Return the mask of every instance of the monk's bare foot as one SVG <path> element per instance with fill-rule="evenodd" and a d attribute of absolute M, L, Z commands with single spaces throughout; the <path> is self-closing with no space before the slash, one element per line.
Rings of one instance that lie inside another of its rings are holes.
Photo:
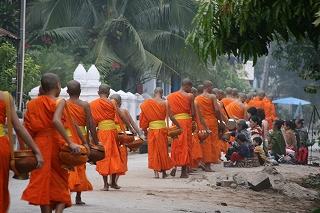
<path fill-rule="evenodd" d="M 163 179 L 168 177 L 167 173 L 166 172 L 162 172 L 162 177 Z"/>
<path fill-rule="evenodd" d="M 119 186 L 115 183 L 114 183 L 110 185 L 111 188 L 116 189 L 117 189 L 117 190 L 121 188 L 120 186 Z"/>
<path fill-rule="evenodd" d="M 176 173 L 176 168 L 175 168 L 171 170 L 170 175 L 173 177 L 175 177 Z"/>
<path fill-rule="evenodd" d="M 180 179 L 181 178 L 189 178 L 189 175 L 186 173 L 181 173 Z"/>
<path fill-rule="evenodd" d="M 80 200 L 81 201 L 76 201 L 76 205 L 85 205 L 85 202 L 84 202 Z"/>
<path fill-rule="evenodd" d="M 85 205 L 85 202 L 82 201 L 81 196 L 81 192 L 77 192 L 77 195 L 75 199 L 76 203 L 76 205 Z"/>
<path fill-rule="evenodd" d="M 109 186 L 107 185 L 108 186 L 103 186 L 105 187 L 100 190 L 102 191 L 109 191 Z"/>
<path fill-rule="evenodd" d="M 215 172 L 211 169 L 210 165 L 206 165 L 205 168 L 205 172 Z"/>
<path fill-rule="evenodd" d="M 155 179 L 159 179 L 159 172 L 155 171 L 154 172 L 154 177 Z"/>
<path fill-rule="evenodd" d="M 201 168 L 204 172 L 206 170 L 205 165 L 201 164 L 199 164 L 199 168 Z"/>

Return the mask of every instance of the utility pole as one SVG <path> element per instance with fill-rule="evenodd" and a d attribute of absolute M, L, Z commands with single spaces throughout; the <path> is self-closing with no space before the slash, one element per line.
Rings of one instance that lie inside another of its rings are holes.
<path fill-rule="evenodd" d="M 19 50 L 17 66 L 17 83 L 16 98 L 16 102 L 18 110 L 22 111 L 23 109 L 23 88 L 24 72 L 24 68 L 25 48 L 25 27 L 26 7 L 26 0 L 21 0 L 21 4 L 20 21 L 20 33 L 19 40 L 20 38 L 19 45 Z"/>

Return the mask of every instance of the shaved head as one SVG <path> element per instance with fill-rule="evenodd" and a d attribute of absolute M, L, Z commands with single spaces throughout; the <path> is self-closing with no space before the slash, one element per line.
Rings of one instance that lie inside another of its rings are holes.
<path fill-rule="evenodd" d="M 236 98 L 238 97 L 238 89 L 237 88 L 233 88 L 232 91 L 232 96 Z"/>
<path fill-rule="evenodd" d="M 232 88 L 231 87 L 228 87 L 225 89 L 226 95 L 232 95 Z"/>
<path fill-rule="evenodd" d="M 118 94 L 114 94 L 109 97 L 111 100 L 115 100 L 117 102 L 118 106 L 121 106 L 121 100 L 122 100 L 120 95 Z"/>
<path fill-rule="evenodd" d="M 161 98 L 163 95 L 163 89 L 160 87 L 156 87 L 154 90 L 154 96 L 159 95 Z"/>
<path fill-rule="evenodd" d="M 81 90 L 81 86 L 79 82 L 75 80 L 72 80 L 68 82 L 67 85 L 67 93 L 71 96 L 80 96 Z"/>
<path fill-rule="evenodd" d="M 195 96 L 197 96 L 198 90 L 194 87 L 191 88 L 191 93 Z"/>
<path fill-rule="evenodd" d="M 188 93 L 190 93 L 193 85 L 191 80 L 188 78 L 186 78 L 182 80 L 181 87 L 182 90 Z"/>
<path fill-rule="evenodd" d="M 181 84 L 182 86 L 186 86 L 187 85 L 192 87 L 192 85 L 193 85 L 191 80 L 188 78 L 184 78 L 186 79 L 183 79 Z"/>
<path fill-rule="evenodd" d="M 259 97 L 264 98 L 265 96 L 265 92 L 262 90 L 260 90 L 257 94 Z"/>
<path fill-rule="evenodd" d="M 101 84 L 99 87 L 99 89 L 98 94 L 101 95 L 103 94 L 109 96 L 111 87 L 107 84 Z"/>
<path fill-rule="evenodd" d="M 218 100 L 222 100 L 223 99 L 225 95 L 223 90 L 218 90 L 218 94 L 217 92 L 218 95 L 217 96 Z"/>
<path fill-rule="evenodd" d="M 206 89 L 210 87 L 213 87 L 213 83 L 211 81 L 207 80 L 206 79 L 203 83 L 203 88 Z"/>
<path fill-rule="evenodd" d="M 245 93 L 239 93 L 239 99 L 242 100 L 240 101 L 244 103 L 246 101 L 247 97 Z"/>
<path fill-rule="evenodd" d="M 52 90 L 60 88 L 60 80 L 58 76 L 56 74 L 52 73 L 46 73 L 42 75 L 41 80 L 41 88 L 44 93 L 46 93 L 52 91 Z"/>
<path fill-rule="evenodd" d="M 197 89 L 198 93 L 198 94 L 202 94 L 203 92 L 204 86 L 202 85 L 198 85 Z"/>
<path fill-rule="evenodd" d="M 217 88 L 213 88 L 213 90 L 212 90 L 215 95 L 218 95 L 219 91 L 219 89 Z"/>

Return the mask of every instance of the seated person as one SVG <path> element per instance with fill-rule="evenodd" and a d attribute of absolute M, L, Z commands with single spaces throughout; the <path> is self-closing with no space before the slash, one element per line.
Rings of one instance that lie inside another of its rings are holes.
<path fill-rule="evenodd" d="M 236 139 L 238 146 L 233 152 L 230 157 L 230 160 L 235 163 L 238 161 L 244 160 L 246 158 L 250 157 L 250 151 L 248 145 L 247 139 L 245 135 L 240 133 L 240 134 L 237 135 Z"/>
<path fill-rule="evenodd" d="M 288 152 L 291 152 L 289 150 L 297 151 L 298 150 L 297 146 L 297 142 L 296 137 L 294 130 L 295 130 L 295 125 L 293 121 L 288 120 L 284 122 L 284 129 L 283 134 L 285 141 L 287 150 L 289 148 Z"/>
<path fill-rule="evenodd" d="M 281 158 L 280 157 L 286 154 L 286 146 L 285 142 L 281 129 L 283 122 L 282 120 L 275 120 L 273 124 L 273 129 L 271 133 L 269 135 L 268 145 L 272 155 L 274 156 L 276 161 L 277 161 Z"/>
<path fill-rule="evenodd" d="M 266 157 L 265 152 L 262 146 L 262 144 L 263 142 L 261 137 L 257 137 L 253 138 L 253 143 L 255 147 L 254 150 L 254 152 L 258 157 L 260 165 L 264 165 L 266 161 Z"/>
<path fill-rule="evenodd" d="M 232 136 L 236 137 L 237 135 L 242 134 L 246 136 L 246 140 L 248 144 L 251 144 L 251 136 L 249 130 L 248 132 L 248 127 L 249 127 L 246 122 L 245 120 L 238 120 L 237 123 L 237 130 L 235 131 L 231 131 L 231 136 Z"/>

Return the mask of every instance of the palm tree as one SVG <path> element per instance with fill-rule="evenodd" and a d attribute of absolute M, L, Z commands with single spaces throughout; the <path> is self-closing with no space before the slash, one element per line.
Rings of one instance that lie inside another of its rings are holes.
<path fill-rule="evenodd" d="M 208 71 L 190 47 L 185 44 L 185 39 L 191 27 L 191 23 L 196 11 L 196 3 L 192 0 L 35 0 L 28 6 L 29 40 L 30 43 L 36 43 L 40 38 L 47 37 L 63 42 L 68 41 L 76 45 L 87 44 L 92 45 L 93 49 L 92 54 L 93 62 L 105 76 L 111 71 L 113 63 L 120 64 L 121 68 L 124 73 L 122 84 L 129 90 L 134 88 L 136 83 L 148 78 L 161 76 L 160 73 L 168 73 L 180 76 L 184 76 L 192 74 L 199 75 L 199 71 Z"/>

